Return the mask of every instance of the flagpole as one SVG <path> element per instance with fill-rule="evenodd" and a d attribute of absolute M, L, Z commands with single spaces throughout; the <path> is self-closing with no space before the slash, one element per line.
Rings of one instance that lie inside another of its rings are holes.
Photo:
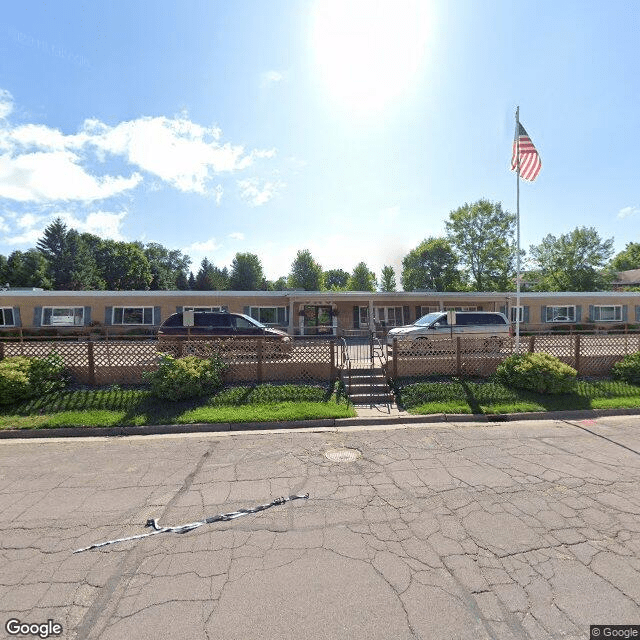
<path fill-rule="evenodd" d="M 515 135 L 516 139 L 517 179 L 517 255 L 516 259 L 517 263 L 516 294 L 516 318 L 515 341 L 515 352 L 519 355 L 520 329 L 520 271 L 521 267 L 520 260 L 520 222 L 519 199 L 520 162 L 519 139 L 519 106 L 516 107 L 516 130 Z"/>

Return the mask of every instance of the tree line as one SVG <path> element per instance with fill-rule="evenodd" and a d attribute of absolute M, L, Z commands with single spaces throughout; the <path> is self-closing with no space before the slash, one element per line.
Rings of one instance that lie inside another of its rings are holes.
<path fill-rule="evenodd" d="M 218 267 L 205 257 L 195 273 L 190 268 L 192 259 L 178 250 L 171 250 L 158 243 L 125 242 L 105 239 L 69 228 L 59 217 L 48 225 L 34 247 L 26 251 L 14 251 L 7 257 L 0 255 L 0 285 L 8 284 L 12 287 L 38 287 L 51 290 L 275 290 L 394 291 L 398 289 L 395 270 L 390 264 L 383 267 L 379 279 L 363 260 L 350 272 L 337 268 L 324 270 L 308 249 L 299 250 L 287 274 L 273 280 L 266 279 L 259 256 L 252 253 L 237 253 L 229 267 Z M 445 236 L 428 236 L 403 257 L 400 284 L 405 291 L 514 291 L 516 274 L 516 216 L 503 209 L 501 204 L 483 199 L 451 211 L 445 225 Z M 623 251 L 613 256 L 613 238 L 602 240 L 595 228 L 580 227 L 558 237 L 548 234 L 540 244 L 531 246 L 528 255 L 521 250 L 521 277 L 523 289 L 543 291 L 595 291 L 609 288 L 617 271 L 640 268 L 640 243 L 629 242 Z"/>

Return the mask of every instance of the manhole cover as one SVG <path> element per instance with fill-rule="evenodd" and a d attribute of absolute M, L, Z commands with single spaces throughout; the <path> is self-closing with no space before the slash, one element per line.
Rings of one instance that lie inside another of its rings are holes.
<path fill-rule="evenodd" d="M 356 449 L 344 448 L 338 449 L 331 449 L 325 452 L 326 458 L 332 461 L 337 462 L 350 462 L 355 460 L 362 455 L 360 451 Z"/>

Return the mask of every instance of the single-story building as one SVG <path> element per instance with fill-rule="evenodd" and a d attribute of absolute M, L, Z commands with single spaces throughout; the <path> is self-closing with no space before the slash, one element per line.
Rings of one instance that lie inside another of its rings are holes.
<path fill-rule="evenodd" d="M 172 313 L 190 309 L 198 310 L 225 310 L 249 315 L 267 325 L 285 329 L 292 335 L 342 335 L 354 330 L 391 327 L 411 323 L 426 313 L 448 309 L 463 310 L 502 311 L 514 322 L 518 315 L 523 330 L 544 328 L 549 325 L 574 324 L 608 327 L 618 324 L 640 323 L 640 292 L 525 292 L 521 294 L 520 307 L 516 307 L 516 293 L 369 292 L 255 291 L 47 291 L 39 289 L 15 290 L 0 290 L 0 329 L 24 329 L 55 328 L 68 331 L 100 327 L 108 328 L 110 333 L 127 332 L 137 329 L 154 330 Z"/>

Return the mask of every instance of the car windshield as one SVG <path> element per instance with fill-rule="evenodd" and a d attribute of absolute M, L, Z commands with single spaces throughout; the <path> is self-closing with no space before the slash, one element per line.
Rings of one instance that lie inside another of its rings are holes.
<path fill-rule="evenodd" d="M 418 326 L 427 326 L 431 324 L 435 321 L 442 317 L 442 313 L 434 312 L 423 316 L 417 320 L 414 324 Z"/>
<path fill-rule="evenodd" d="M 249 316 L 242 314 L 238 317 L 238 321 L 241 318 L 247 321 L 248 324 L 264 329 L 267 328 L 264 324 Z M 242 323 L 238 323 L 236 320 L 236 325 L 238 326 L 242 326 Z"/>

